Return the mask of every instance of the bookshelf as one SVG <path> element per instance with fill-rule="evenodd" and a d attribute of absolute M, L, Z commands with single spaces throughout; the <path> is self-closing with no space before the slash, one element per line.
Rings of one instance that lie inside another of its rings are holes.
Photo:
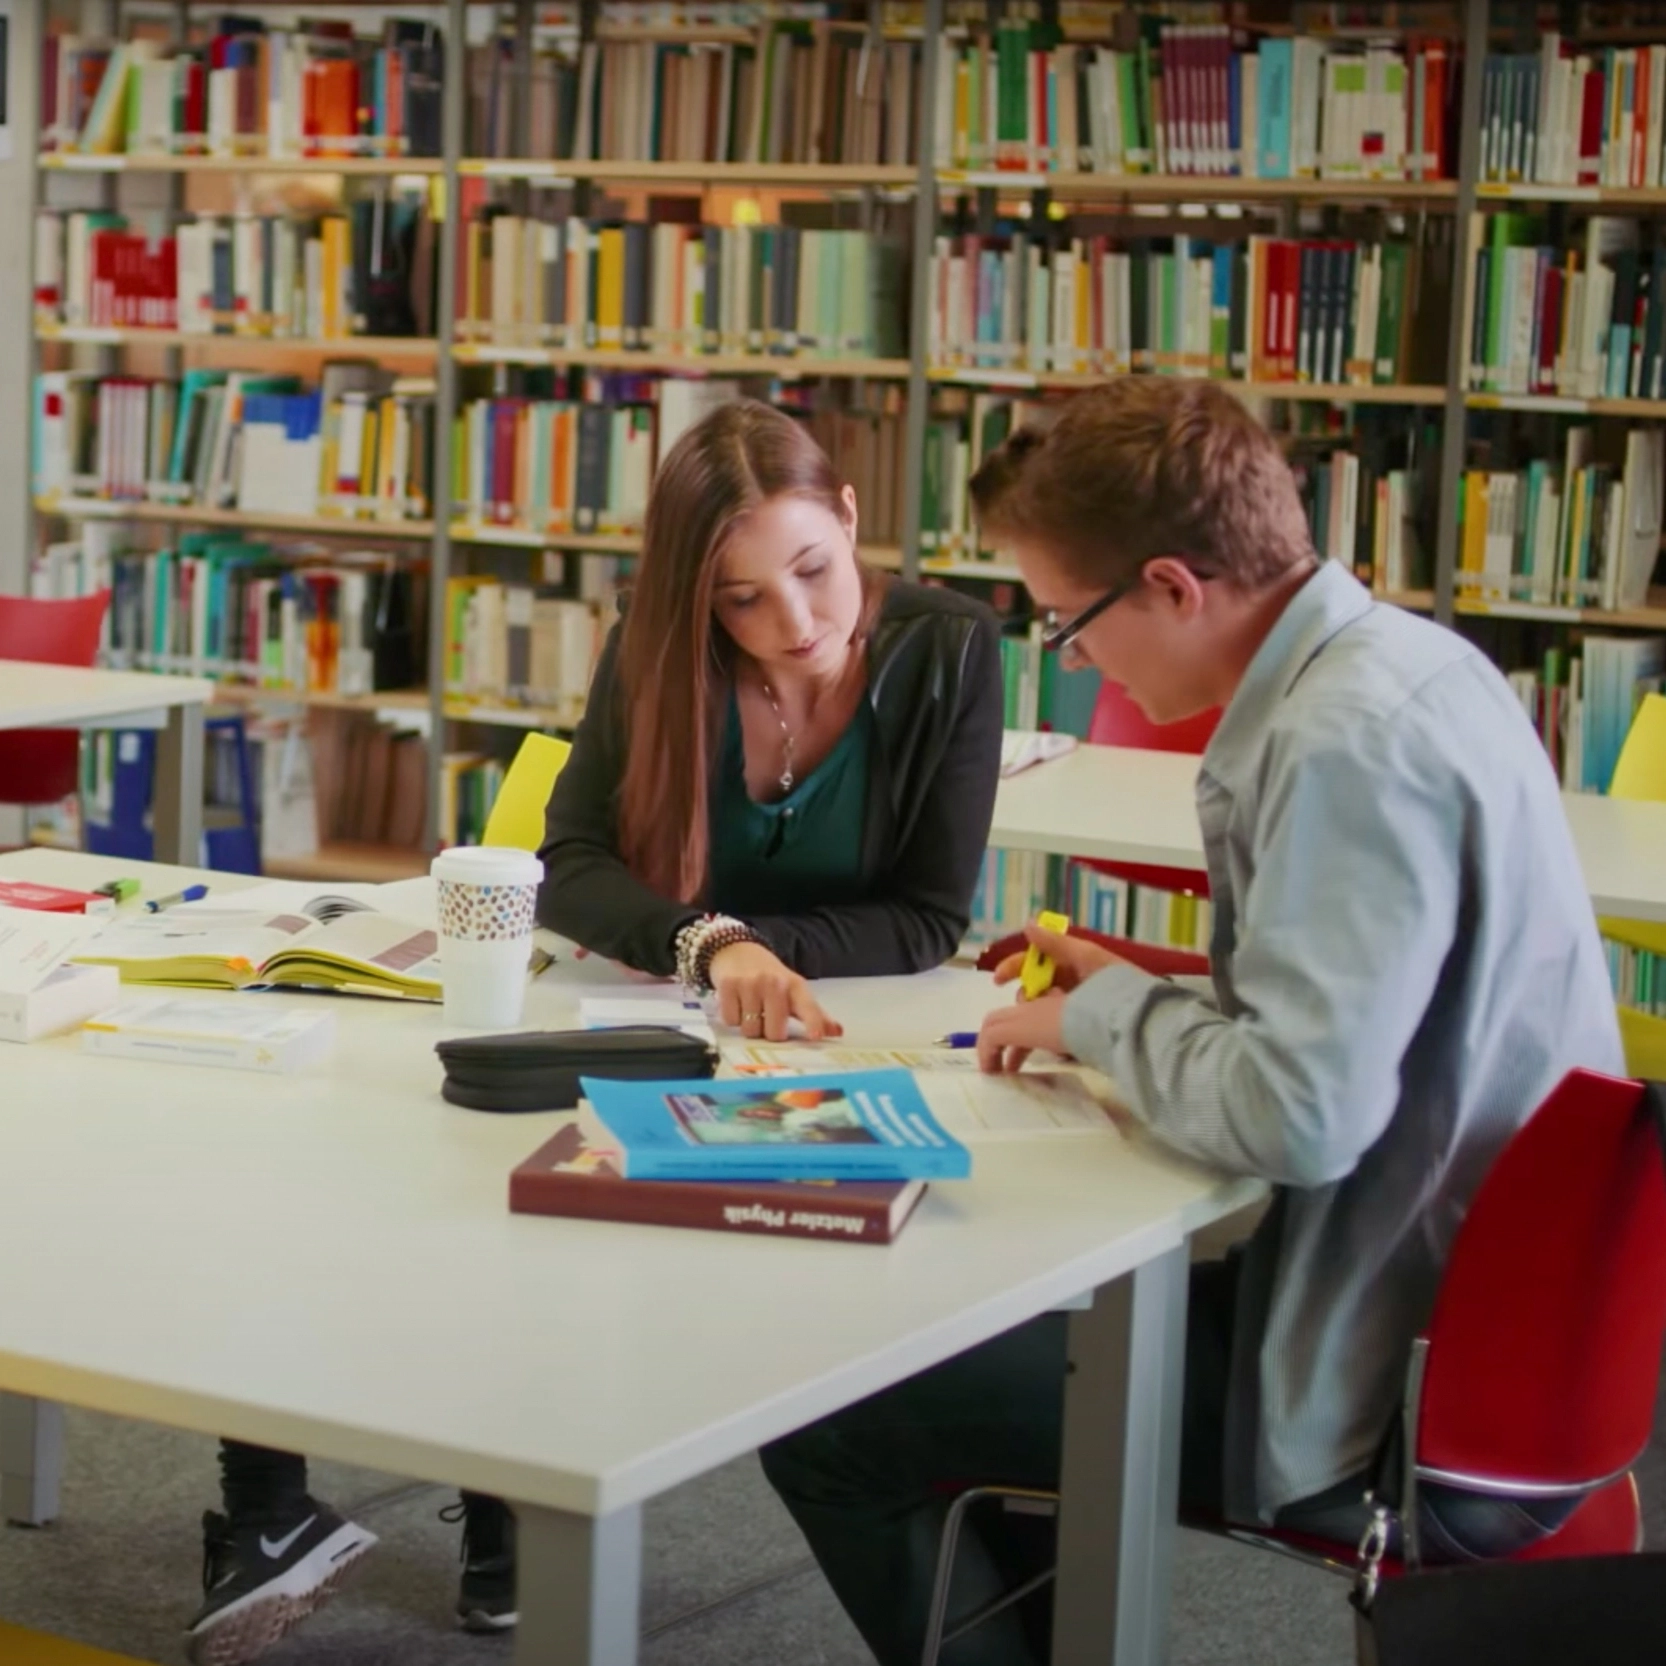
<path fill-rule="evenodd" d="M 24 143 L 0 167 L 0 213 L 127 216 L 137 228 L 288 215 L 316 238 L 370 204 L 405 203 L 426 227 L 427 312 L 413 331 L 319 329 L 316 293 L 183 329 L 43 315 L 25 272 L 0 272 L 0 308 L 35 327 L 0 338 L 0 384 L 33 390 L 34 372 L 157 383 L 197 374 L 286 378 L 298 399 L 340 360 L 367 363 L 383 378 L 364 399 L 403 402 L 431 452 L 420 482 L 407 471 L 385 503 L 352 488 L 305 503 L 278 489 L 246 504 L 224 478 L 214 499 L 161 500 L 105 479 L 38 490 L 26 458 L 4 459 L 17 505 L 0 558 L 0 584 L 24 589 L 34 552 L 84 526 L 123 527 L 163 542 L 217 533 L 307 573 L 367 551 L 426 583 L 425 674 L 419 685 L 348 693 L 227 685 L 228 706 L 395 718 L 425 738 L 429 837 L 447 812 L 451 754 L 502 755 L 506 730 L 571 725 L 576 701 L 462 692 L 446 681 L 454 581 L 553 586 L 590 606 L 638 552 L 641 476 L 584 521 L 548 482 L 533 495 L 469 473 L 468 444 L 525 445 L 495 424 L 576 422 L 581 405 L 657 411 L 673 392 L 691 414 L 730 383 L 766 392 L 836 438 L 851 466 L 890 471 L 862 495 L 873 563 L 961 584 L 1016 585 L 944 511 L 989 429 L 1122 370 L 1203 369 L 1272 420 L 1314 497 L 1316 523 L 1374 568 L 1384 598 L 1478 632 L 1666 631 L 1666 593 L 1602 607 L 1595 597 L 1478 594 L 1458 528 L 1480 436 L 1507 422 L 1621 427 L 1666 422 L 1666 391 L 1520 392 L 1475 384 L 1469 354 L 1477 252 L 1498 215 L 1544 215 L 1550 240 L 1603 213 L 1642 221 L 1666 207 L 1658 163 L 1586 177 L 1492 177 L 1492 113 L 1482 75 L 1447 78 L 1457 61 L 1542 51 L 1545 18 L 1500 0 L 1430 0 L 1353 27 L 1361 8 L 1237 0 L 1225 6 L 1261 76 L 1290 75 L 1286 153 L 1275 166 L 1207 135 L 1211 106 L 1091 105 L 1086 92 L 1144 50 L 1177 101 L 1185 71 L 1247 78 L 1242 62 L 1186 54 L 1218 45 L 1197 5 L 1166 7 L 1170 35 L 1128 23 L 1142 8 L 1043 0 L 836 0 L 814 24 L 780 9 L 450 0 L 429 7 L 254 4 L 287 53 L 313 50 L 290 29 L 301 17 L 349 16 L 375 50 L 427 52 L 427 37 L 383 35 L 383 19 L 428 19 L 448 55 L 408 138 L 390 104 L 373 141 L 432 154 L 349 154 L 357 139 L 284 139 L 322 154 L 258 154 L 255 135 L 220 135 L 233 154 L 176 154 L 158 145 L 86 155 L 55 125 L 47 149 Z M 1126 325 L 969 341 L 943 351 L 933 251 L 1007 254 L 1027 238 L 1053 253 L 1079 240 L 1080 273 L 1113 297 L 1097 262 L 1149 254 L 1179 297 L 1182 261 L 1218 261 L 1226 337 L 1173 346 L 1189 363 L 1132 363 Z M 1313 42 L 1363 66 L 1404 59 L 1405 135 L 1380 156 L 1327 149 L 1326 129 L 1303 130 L 1299 110 L 1353 93 L 1329 81 Z M 795 302 L 699 336 L 683 286 L 732 258 L 732 235 L 746 263 L 800 261 Z M 571 274 L 604 228 L 643 225 L 651 232 L 627 254 L 649 295 L 634 346 L 607 335 L 621 325 Z M 1052 117 L 1000 102 L 1000 64 L 1026 21 L 1059 26 L 1048 62 L 1061 90 Z M 1255 248 L 1315 265 L 1279 271 L 1292 309 L 1313 297 L 1314 349 L 1256 336 Z M 149 32 L 153 67 L 219 15 L 187 3 L 163 31 L 157 9 L 110 2 L 116 34 Z M 1397 326 L 1362 275 L 1390 244 L 1417 253 Z M 835 321 L 805 301 L 804 250 L 842 293 L 863 293 L 865 312 Z M 1414 515 L 1386 486 L 1420 496 L 1421 552 L 1355 530 Z M 19 62 L 42 62 L 45 16 L 65 16 L 65 0 L 13 20 Z M 15 131 L 42 133 L 41 88 L 21 75 Z M 346 839 L 333 852 L 373 868 L 372 844 Z M 1341 243 L 1369 251 L 1330 271 L 1322 250 Z M 767 93 L 766 60 L 793 91 Z M 872 80 L 837 81 L 865 61 Z"/>

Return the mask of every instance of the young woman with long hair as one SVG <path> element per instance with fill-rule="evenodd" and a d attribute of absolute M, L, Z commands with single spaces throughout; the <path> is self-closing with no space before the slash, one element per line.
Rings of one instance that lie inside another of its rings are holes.
<path fill-rule="evenodd" d="M 644 545 L 622 622 L 603 651 L 571 756 L 549 801 L 540 921 L 592 951 L 716 994 L 722 1020 L 750 1036 L 783 1039 L 793 1016 L 814 1036 L 838 1029 L 807 988 L 810 978 L 911 972 L 942 963 L 964 935 L 997 787 L 1003 707 L 998 625 L 987 608 L 951 592 L 904 583 L 868 569 L 857 556 L 857 501 L 805 427 L 770 406 L 748 400 L 720 407 L 679 439 L 657 471 L 647 513 Z"/>

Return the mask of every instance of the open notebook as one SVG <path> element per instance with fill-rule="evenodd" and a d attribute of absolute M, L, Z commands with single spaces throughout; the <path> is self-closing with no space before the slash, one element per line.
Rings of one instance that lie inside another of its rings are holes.
<path fill-rule="evenodd" d="M 322 896 L 294 909 L 238 908 L 198 904 L 114 921 L 74 956 L 79 961 L 117 966 L 125 983 L 227 989 L 262 988 L 307 989 L 432 1001 L 442 999 L 437 936 L 431 927 L 369 909 L 355 899 Z"/>
<path fill-rule="evenodd" d="M 1001 761 L 1001 776 L 1009 777 L 1033 766 L 1065 755 L 1074 750 L 1078 743 L 1076 736 L 1066 733 L 1043 731 L 1006 730 L 1003 734 Z"/>

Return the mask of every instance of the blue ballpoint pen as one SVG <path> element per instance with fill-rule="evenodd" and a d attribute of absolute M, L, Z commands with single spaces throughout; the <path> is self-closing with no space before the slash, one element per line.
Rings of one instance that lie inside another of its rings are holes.
<path fill-rule="evenodd" d="M 968 1049 L 976 1046 L 978 1039 L 978 1033 L 974 1031 L 952 1032 L 938 1039 L 937 1045 L 953 1049 Z"/>
<path fill-rule="evenodd" d="M 147 901 L 146 908 L 151 912 L 161 911 L 178 904 L 198 900 L 207 895 L 209 888 L 206 884 L 194 884 L 185 887 L 177 893 L 161 898 Z"/>

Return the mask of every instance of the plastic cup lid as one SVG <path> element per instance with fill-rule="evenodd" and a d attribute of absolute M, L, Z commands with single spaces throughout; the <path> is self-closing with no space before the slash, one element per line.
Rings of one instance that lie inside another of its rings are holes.
<path fill-rule="evenodd" d="M 461 846 L 447 849 L 433 857 L 430 874 L 437 880 L 468 884 L 491 885 L 540 884 L 544 876 L 543 865 L 534 853 L 514 847 Z"/>

